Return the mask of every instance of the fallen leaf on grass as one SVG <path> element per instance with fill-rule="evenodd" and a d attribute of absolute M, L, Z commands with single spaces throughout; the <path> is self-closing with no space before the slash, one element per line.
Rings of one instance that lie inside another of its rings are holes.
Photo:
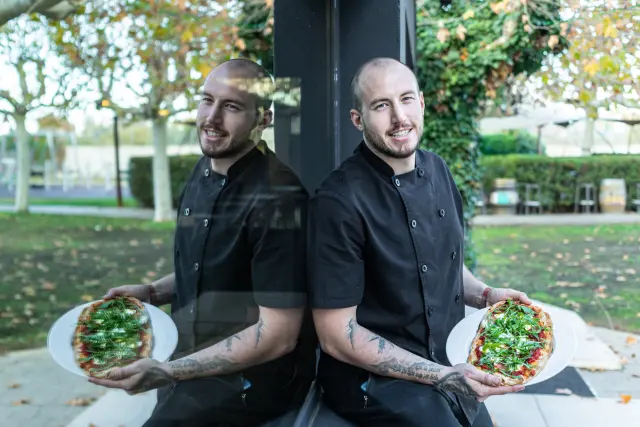
<path fill-rule="evenodd" d="M 589 237 L 585 237 L 585 241 L 589 241 L 590 242 L 594 240 L 594 238 L 592 237 L 587 236 Z"/>
<path fill-rule="evenodd" d="M 633 275 L 635 275 L 636 274 L 636 270 L 635 270 L 631 268 L 624 270 L 626 274 Z"/>
<path fill-rule="evenodd" d="M 584 283 L 576 282 L 561 281 L 558 281 L 554 284 L 549 287 L 568 287 L 573 288 L 582 287 L 586 285 Z"/>
<path fill-rule="evenodd" d="M 625 254 L 626 255 L 623 255 L 622 259 L 624 260 L 628 260 L 629 256 Z"/>
<path fill-rule="evenodd" d="M 536 257 L 537 255 L 537 253 L 535 252 L 531 252 L 530 256 L 532 257 Z"/>
<path fill-rule="evenodd" d="M 499 254 L 501 253 L 501 249 L 496 248 L 496 249 L 493 250 L 494 255 L 495 254 Z"/>
<path fill-rule="evenodd" d="M 31 286 L 27 286 L 23 288 L 23 293 L 27 296 L 32 297 L 36 295 L 36 293 L 35 289 Z"/>
<path fill-rule="evenodd" d="M 164 243 L 163 239 L 153 239 L 152 242 L 152 244 L 157 245 L 162 245 Z"/>
<path fill-rule="evenodd" d="M 26 405 L 30 403 L 30 400 L 28 399 L 19 399 L 19 400 L 12 402 L 12 406 L 19 406 Z"/>
<path fill-rule="evenodd" d="M 565 244 L 567 244 L 571 242 L 567 239 L 564 239 L 563 242 Z"/>
<path fill-rule="evenodd" d="M 130 246 L 134 246 L 134 247 L 139 245 L 139 242 L 138 241 L 134 239 L 135 240 L 131 240 L 129 243 Z"/>
<path fill-rule="evenodd" d="M 637 338 L 633 336 L 630 335 L 626 337 L 625 343 L 628 345 L 632 345 L 636 343 L 637 343 Z"/>
<path fill-rule="evenodd" d="M 0 318 L 12 318 L 16 315 L 13 312 L 8 311 L 0 313 Z"/>
<path fill-rule="evenodd" d="M 93 297 L 90 295 L 82 295 L 81 298 L 82 301 L 90 302 L 93 301 Z"/>
<path fill-rule="evenodd" d="M 556 253 L 555 257 L 559 259 L 562 259 L 563 258 L 563 254 L 559 253 Z"/>
<path fill-rule="evenodd" d="M 555 390 L 555 393 L 567 395 L 571 395 L 573 394 L 572 390 L 571 390 L 567 388 L 559 388 Z"/>
<path fill-rule="evenodd" d="M 562 293 L 558 296 L 562 299 L 564 299 L 568 298 L 568 294 L 566 293 Z"/>
<path fill-rule="evenodd" d="M 588 254 L 590 253 L 590 249 L 586 248 L 585 247 L 584 251 L 587 255 Z"/>
<path fill-rule="evenodd" d="M 66 405 L 73 406 L 88 406 L 95 401 L 95 398 L 75 398 L 66 402 Z"/>
<path fill-rule="evenodd" d="M 41 289 L 46 290 L 54 290 L 56 287 L 56 285 L 50 282 L 46 281 L 41 285 Z"/>
<path fill-rule="evenodd" d="M 640 313 L 639 311 L 636 315 L 636 317 L 640 318 Z"/>
<path fill-rule="evenodd" d="M 621 398 L 621 403 L 626 404 L 628 404 L 632 397 L 631 395 L 624 395 L 624 394 L 620 396 Z"/>
<path fill-rule="evenodd" d="M 153 271 L 149 271 L 148 273 L 147 271 L 147 276 L 149 277 L 153 277 L 157 276 L 157 273 Z"/>
<path fill-rule="evenodd" d="M 617 276 L 616 279 L 616 281 L 620 282 L 624 282 L 626 281 L 626 277 L 622 276 Z"/>
<path fill-rule="evenodd" d="M 10 383 L 7 387 L 10 389 L 15 389 L 20 388 L 21 385 L 18 383 Z"/>

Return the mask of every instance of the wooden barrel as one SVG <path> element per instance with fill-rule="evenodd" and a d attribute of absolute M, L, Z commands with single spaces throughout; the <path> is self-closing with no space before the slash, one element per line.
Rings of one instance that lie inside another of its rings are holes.
<path fill-rule="evenodd" d="M 599 192 L 599 200 L 600 208 L 603 213 L 624 213 L 626 205 L 626 184 L 624 179 L 602 179 Z"/>
<path fill-rule="evenodd" d="M 509 178 L 499 178 L 494 180 L 492 192 L 490 195 L 490 201 L 491 209 L 494 214 L 515 214 L 518 201 L 518 195 L 516 187 L 516 180 Z"/>

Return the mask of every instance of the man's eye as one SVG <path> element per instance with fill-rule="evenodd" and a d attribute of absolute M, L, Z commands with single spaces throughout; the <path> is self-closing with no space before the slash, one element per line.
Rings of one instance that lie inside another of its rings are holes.
<path fill-rule="evenodd" d="M 234 110 L 238 110 L 239 108 L 236 106 L 231 104 L 227 104 L 227 108 Z"/>
<path fill-rule="evenodd" d="M 413 99 L 415 98 L 412 96 L 406 96 L 408 97 L 404 97 L 403 100 L 404 101 L 414 100 Z"/>
<path fill-rule="evenodd" d="M 378 104 L 375 108 L 376 109 L 381 109 L 379 108 L 383 107 L 388 105 L 385 103 L 380 103 L 382 104 Z"/>

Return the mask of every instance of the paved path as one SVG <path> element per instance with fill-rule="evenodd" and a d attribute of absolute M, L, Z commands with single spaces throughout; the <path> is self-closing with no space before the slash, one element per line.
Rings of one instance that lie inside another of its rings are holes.
<path fill-rule="evenodd" d="M 616 224 L 640 224 L 640 214 L 632 213 L 625 214 L 552 214 L 530 215 L 478 215 L 473 220 L 473 225 L 480 226 L 508 226 L 531 225 L 593 225 Z M 30 212 L 34 213 L 64 215 L 81 215 L 145 219 L 153 220 L 153 209 L 103 207 L 51 205 L 30 206 Z M 14 207 L 10 205 L 0 205 L 0 212 L 12 212 Z"/>
<path fill-rule="evenodd" d="M 73 199 L 78 198 L 113 198 L 115 201 L 116 195 L 116 190 L 114 189 L 107 190 L 102 186 L 96 185 L 89 188 L 78 186 L 64 191 L 62 186 L 53 186 L 49 189 L 41 188 L 29 188 L 29 197 L 34 198 L 54 198 L 58 199 L 67 198 Z M 6 186 L 0 185 L 0 198 L 13 198 L 15 195 L 15 191 L 10 192 Z M 131 193 L 127 185 L 122 185 L 121 189 L 123 197 L 131 197 Z"/>
<path fill-rule="evenodd" d="M 153 210 L 149 209 L 133 208 L 100 207 L 82 206 L 69 206 L 39 205 L 29 206 L 30 213 L 43 214 L 66 215 L 92 216 L 118 218 L 131 218 L 152 220 L 154 215 Z M 0 212 L 13 212 L 14 208 L 10 205 L 0 205 Z"/>
<path fill-rule="evenodd" d="M 616 224 L 640 224 L 640 214 L 633 212 L 634 213 L 616 214 L 549 214 L 527 215 L 480 215 L 473 218 L 473 225 L 482 226 L 507 226 L 530 225 L 593 225 Z"/>
<path fill-rule="evenodd" d="M 105 389 L 87 382 L 85 378 L 71 374 L 59 367 L 51 358 L 46 348 L 16 352 L 0 357 L 0 414 L 0 427 L 64 427 L 76 417 L 86 410 L 86 406 L 73 406 L 66 403 L 76 399 L 84 399 L 85 402 L 78 400 L 74 403 L 89 403 L 105 394 Z"/>

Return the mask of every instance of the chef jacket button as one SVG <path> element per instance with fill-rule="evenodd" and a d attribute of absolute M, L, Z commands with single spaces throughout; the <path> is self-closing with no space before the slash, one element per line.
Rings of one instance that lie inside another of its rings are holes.
<path fill-rule="evenodd" d="M 220 182 L 220 187 L 224 187 L 226 184 L 226 179 L 222 179 L 221 184 Z"/>
<path fill-rule="evenodd" d="M 445 215 L 445 211 L 444 209 L 440 209 L 439 211 L 439 215 L 440 217 L 444 217 Z"/>
<path fill-rule="evenodd" d="M 196 263 L 194 264 L 194 268 L 197 272 L 198 271 L 200 267 L 198 263 Z"/>
<path fill-rule="evenodd" d="M 412 220 L 411 223 L 411 227 L 415 228 L 417 225 L 417 224 L 416 220 Z"/>
<path fill-rule="evenodd" d="M 461 294 L 456 294 L 455 299 L 455 303 L 459 303 L 460 302 Z"/>
<path fill-rule="evenodd" d="M 195 311 L 196 305 L 194 302 L 191 306 L 190 312 L 193 314 Z"/>
<path fill-rule="evenodd" d="M 431 316 L 432 315 L 434 310 L 433 307 L 429 306 L 431 307 L 429 307 L 427 312 L 428 316 Z"/>
<path fill-rule="evenodd" d="M 190 214 L 190 210 L 189 208 L 185 208 L 184 210 L 184 214 L 185 216 L 189 216 Z"/>
<path fill-rule="evenodd" d="M 395 185 L 399 187 L 400 185 L 400 180 L 396 178 L 394 182 L 395 182 Z"/>
<path fill-rule="evenodd" d="M 455 259 L 457 254 L 455 251 L 453 253 L 452 251 L 451 258 L 451 259 Z"/>
<path fill-rule="evenodd" d="M 424 266 L 423 264 L 421 268 L 422 272 L 427 272 L 428 268 L 426 264 Z"/>
<path fill-rule="evenodd" d="M 424 171 L 421 167 L 419 170 L 418 168 L 418 173 L 419 177 L 425 176 L 424 175 Z"/>
<path fill-rule="evenodd" d="M 433 348 L 431 348 L 431 355 L 434 359 L 435 357 L 435 349 Z"/>
<path fill-rule="evenodd" d="M 208 219 L 204 219 L 204 227 L 208 227 L 209 221 Z"/>
<path fill-rule="evenodd" d="M 207 168 L 204 172 L 205 177 L 208 177 L 210 174 L 209 168 L 208 170 Z"/>

